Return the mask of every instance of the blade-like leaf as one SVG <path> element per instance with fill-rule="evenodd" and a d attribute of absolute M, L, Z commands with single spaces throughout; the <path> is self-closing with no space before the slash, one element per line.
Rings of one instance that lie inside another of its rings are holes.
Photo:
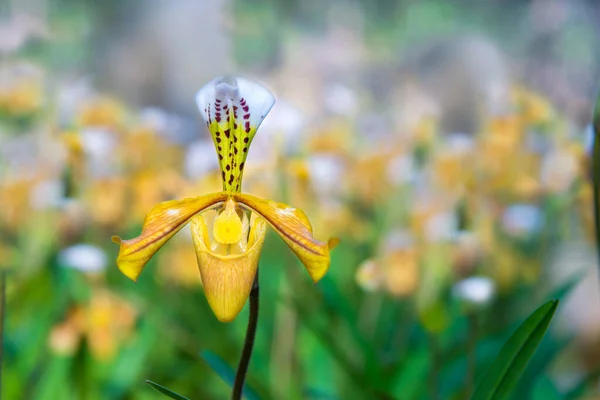
<path fill-rule="evenodd" d="M 179 400 L 189 400 L 189 399 L 177 393 L 176 393 L 169 389 L 149 380 L 146 380 L 146 383 L 155 390 L 159 392 L 172 399 Z"/>
<path fill-rule="evenodd" d="M 542 376 L 537 382 L 534 388 L 532 395 L 528 397 L 534 400 L 560 400 L 564 398 L 560 393 L 550 378 L 546 376 Z"/>
<path fill-rule="evenodd" d="M 558 304 L 558 300 L 552 300 L 541 306 L 525 320 L 507 341 L 494 361 L 483 377 L 472 396 L 472 400 L 496 400 L 506 398 L 514 387 L 521 376 L 526 366 L 542 339 L 549 325 Z"/>
<path fill-rule="evenodd" d="M 556 358 L 572 341 L 573 337 L 566 337 L 560 339 L 548 338 L 541 343 L 538 351 L 532 358 L 529 364 L 522 374 L 522 378 L 515 389 L 515 393 L 522 397 L 531 398 L 531 393 L 537 386 L 541 384 L 540 381 L 544 379 L 544 373 L 549 366 Z"/>
<path fill-rule="evenodd" d="M 339 400 L 338 397 L 315 388 L 306 388 L 304 391 L 304 396 L 306 399 L 315 400 Z"/>
<path fill-rule="evenodd" d="M 147 358 L 150 351 L 156 340 L 157 333 L 153 325 L 142 320 L 138 329 L 136 340 L 122 348 L 112 363 L 108 367 L 110 371 L 110 381 L 103 388 L 102 398 L 123 398 L 130 389 L 140 378 L 143 373 Z"/>

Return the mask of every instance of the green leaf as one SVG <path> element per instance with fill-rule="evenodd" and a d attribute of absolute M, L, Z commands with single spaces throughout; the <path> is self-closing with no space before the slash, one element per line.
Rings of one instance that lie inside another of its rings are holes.
<path fill-rule="evenodd" d="M 534 400 L 559 400 L 563 399 L 563 398 L 552 381 L 549 377 L 544 376 L 540 379 L 539 379 L 535 385 L 532 396 L 528 397 Z"/>
<path fill-rule="evenodd" d="M 515 393 L 525 398 L 531 398 L 532 391 L 539 385 L 541 380 L 545 379 L 544 374 L 547 369 L 556 358 L 572 341 L 572 337 L 561 338 L 557 340 L 549 337 L 541 343 L 539 349 L 523 373 L 522 378 L 518 385 L 516 386 Z"/>
<path fill-rule="evenodd" d="M 146 383 L 155 390 L 159 392 L 172 399 L 179 400 L 189 400 L 189 399 L 177 393 L 176 393 L 169 389 L 149 380 L 146 380 Z"/>
<path fill-rule="evenodd" d="M 521 377 L 522 373 L 546 332 L 558 304 L 558 300 L 552 300 L 541 306 L 526 319 L 507 341 L 494 361 L 483 377 L 472 396 L 472 400 L 496 400 L 506 398 Z"/>
<path fill-rule="evenodd" d="M 350 382 L 354 384 L 352 388 L 362 392 L 367 396 L 369 393 L 369 383 L 366 377 L 356 365 L 348 359 L 342 348 L 339 345 L 340 341 L 331 335 L 331 331 L 326 329 L 326 327 L 319 323 L 318 319 L 311 315 L 311 311 L 306 306 L 306 302 L 302 302 L 300 298 L 294 297 L 289 299 L 293 308 L 294 308 L 300 317 L 301 324 L 312 332 L 318 340 L 327 351 L 336 364 L 347 376 Z"/>
<path fill-rule="evenodd" d="M 319 389 L 313 388 L 306 388 L 304 391 L 304 396 L 306 399 L 317 400 L 339 400 L 339 398 L 326 392 Z"/>
<path fill-rule="evenodd" d="M 108 382 L 103 388 L 103 398 L 120 398 L 124 397 L 126 393 L 139 379 L 144 370 L 144 366 L 147 365 L 147 358 L 151 351 L 152 347 L 155 343 L 157 332 L 152 324 L 142 321 L 139 326 L 137 334 L 137 339 L 129 344 L 122 347 L 114 361 L 106 366 L 108 371 L 104 372 L 109 376 Z"/>
<path fill-rule="evenodd" d="M 392 391 L 398 398 L 407 399 L 416 399 L 422 397 L 422 395 L 428 393 L 428 388 L 422 383 L 427 382 L 428 374 L 432 367 L 428 349 L 424 346 L 413 348 L 404 360 L 392 382 Z"/>
<path fill-rule="evenodd" d="M 339 290 L 334 281 L 330 278 L 326 276 L 320 282 L 320 287 L 323 294 L 325 303 L 330 307 L 334 315 L 342 319 L 348 328 L 354 340 L 355 346 L 360 349 L 364 358 L 366 374 L 370 374 L 371 379 L 376 380 L 382 376 L 380 369 L 380 363 L 377 359 L 377 355 L 373 346 L 360 332 L 359 327 L 357 311 L 356 307 L 352 307 L 352 305 Z"/>
<path fill-rule="evenodd" d="M 68 382 L 69 372 L 73 361 L 71 357 L 53 356 L 50 360 L 44 370 L 40 380 L 36 385 L 34 398 L 42 400 L 49 400 L 59 398 L 71 398 L 72 394 L 72 389 L 69 384 L 64 383 Z"/>
<path fill-rule="evenodd" d="M 235 380 L 235 371 L 223 360 L 219 356 L 214 353 L 210 351 L 202 351 L 201 356 L 207 363 L 219 376 L 226 383 L 232 388 Z M 260 400 L 260 396 L 246 383 L 243 389 L 243 396 L 248 400 Z"/>

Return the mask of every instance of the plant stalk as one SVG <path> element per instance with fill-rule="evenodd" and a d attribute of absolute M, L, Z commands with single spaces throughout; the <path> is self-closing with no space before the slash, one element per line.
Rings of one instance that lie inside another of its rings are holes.
<path fill-rule="evenodd" d="M 259 312 L 259 289 L 258 270 L 249 296 L 250 308 L 250 312 L 244 345 L 238 366 L 233 387 L 232 400 L 239 400 L 242 398 L 243 388 L 247 372 L 253 349 L 256 334 Z"/>

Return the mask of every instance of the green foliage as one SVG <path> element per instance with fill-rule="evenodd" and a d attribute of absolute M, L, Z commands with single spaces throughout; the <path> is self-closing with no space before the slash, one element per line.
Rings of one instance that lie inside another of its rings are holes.
<path fill-rule="evenodd" d="M 516 331 L 505 344 L 495 360 L 482 379 L 471 399 L 478 400 L 499 400 L 507 397 L 518 382 L 524 369 L 544 336 L 556 309 L 559 301 L 553 300 L 538 308 Z"/>
<path fill-rule="evenodd" d="M 149 380 L 147 380 L 146 383 L 155 390 L 159 392 L 172 399 L 179 400 L 189 400 L 189 399 L 179 394 L 174 392 L 171 390 Z"/>

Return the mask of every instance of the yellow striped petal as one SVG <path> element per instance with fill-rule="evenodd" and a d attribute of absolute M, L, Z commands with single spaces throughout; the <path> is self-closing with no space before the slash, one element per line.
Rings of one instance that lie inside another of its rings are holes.
<path fill-rule="evenodd" d="M 254 221 L 248 239 L 248 248 L 243 254 L 229 255 L 223 255 L 210 251 L 209 236 L 203 215 L 197 215 L 192 219 L 191 229 L 203 286 L 209 304 L 218 320 L 222 322 L 230 322 L 236 317 L 243 307 L 247 300 L 251 290 L 257 270 L 259 258 L 265 235 L 266 225 L 263 219 L 258 216 Z"/>
<path fill-rule="evenodd" d="M 211 206 L 224 201 L 228 196 L 224 193 L 214 193 L 199 197 L 168 201 L 158 204 L 146 215 L 140 236 L 128 240 L 124 240 L 117 236 L 113 236 L 112 240 L 120 245 L 120 249 L 116 264 L 123 274 L 135 282 L 146 264 L 155 253 L 172 237 L 196 214 Z"/>
<path fill-rule="evenodd" d="M 330 264 L 330 250 L 336 246 L 339 240 L 334 237 L 327 242 L 322 242 L 315 239 L 312 234 L 312 225 L 303 211 L 282 203 L 263 199 L 250 195 L 238 193 L 232 193 L 231 195 L 234 200 L 246 206 L 263 217 L 286 243 L 304 265 L 315 284 L 326 274 Z"/>

